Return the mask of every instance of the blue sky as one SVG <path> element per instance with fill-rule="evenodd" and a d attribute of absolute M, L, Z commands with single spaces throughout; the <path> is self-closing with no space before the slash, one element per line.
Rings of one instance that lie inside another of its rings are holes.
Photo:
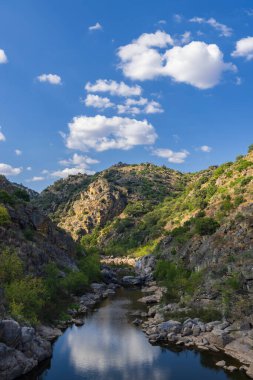
<path fill-rule="evenodd" d="M 235 159 L 236 155 L 244 153 L 253 141 L 252 125 L 253 115 L 253 1 L 231 1 L 223 0 L 218 1 L 158 0 L 105 0 L 0 0 L 0 172 L 13 181 L 20 182 L 34 189 L 41 190 L 57 179 L 72 173 L 98 171 L 120 161 L 128 163 L 151 162 L 184 171 L 194 171 Z"/>

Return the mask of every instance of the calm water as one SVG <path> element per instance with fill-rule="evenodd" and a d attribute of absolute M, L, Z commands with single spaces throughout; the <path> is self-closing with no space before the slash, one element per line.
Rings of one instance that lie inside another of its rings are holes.
<path fill-rule="evenodd" d="M 105 301 L 100 308 L 87 318 L 84 326 L 68 328 L 64 334 L 54 344 L 53 358 L 31 374 L 24 376 L 21 380 L 154 380 L 218 380 L 229 379 L 244 380 L 248 378 L 238 372 L 233 375 L 227 374 L 223 371 L 214 367 L 214 363 L 222 358 L 185 350 L 176 352 L 168 349 L 150 345 L 147 339 L 140 329 L 133 326 L 129 321 L 127 314 L 140 306 L 136 301 L 141 295 L 138 291 L 128 290 L 121 290 L 115 298 Z"/>

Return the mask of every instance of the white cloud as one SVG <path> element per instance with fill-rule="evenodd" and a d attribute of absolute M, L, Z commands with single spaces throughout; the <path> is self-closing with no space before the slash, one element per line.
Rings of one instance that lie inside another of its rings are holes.
<path fill-rule="evenodd" d="M 122 70 L 125 76 L 137 80 L 141 80 L 152 79 L 162 74 L 163 57 L 158 50 L 154 48 L 165 48 L 169 45 L 173 45 L 173 41 L 170 35 L 162 31 L 158 31 L 155 33 L 145 33 L 140 36 L 137 40 L 133 40 L 130 44 L 123 46 L 119 48 L 117 54 L 121 61 L 119 66 Z"/>
<path fill-rule="evenodd" d="M 133 96 L 137 96 L 141 95 L 142 91 L 141 87 L 137 85 L 133 86 L 129 86 L 125 83 L 121 81 L 122 82 L 117 82 L 113 80 L 107 80 L 99 79 L 93 84 L 92 85 L 89 81 L 86 85 L 85 88 L 88 92 L 96 93 L 94 92 L 100 92 L 104 93 L 107 92 L 111 94 L 109 95 L 116 96 L 121 96 L 126 97 Z"/>
<path fill-rule="evenodd" d="M 31 165 L 30 167 L 29 165 L 26 169 L 27 171 L 31 171 L 32 169 Z"/>
<path fill-rule="evenodd" d="M 189 31 L 187 31 L 183 33 L 181 38 L 181 42 L 184 46 L 184 44 L 188 44 L 191 40 L 191 32 Z"/>
<path fill-rule="evenodd" d="M 62 165 L 69 166 L 76 166 L 80 168 L 87 169 L 88 169 L 90 165 L 96 164 L 100 162 L 99 161 L 90 157 L 77 154 L 76 152 L 75 154 L 73 154 L 72 158 L 71 158 L 67 160 L 62 160 L 58 162 Z"/>
<path fill-rule="evenodd" d="M 22 151 L 19 149 L 15 149 L 15 154 L 18 156 L 22 155 Z"/>
<path fill-rule="evenodd" d="M 101 97 L 97 95 L 89 94 L 88 94 L 84 101 L 85 105 L 88 107 L 92 107 L 97 108 L 102 110 L 108 108 L 110 108 L 114 106 L 114 103 L 111 102 L 109 98 L 105 97 Z"/>
<path fill-rule="evenodd" d="M 96 22 L 96 24 L 89 27 L 88 29 L 91 31 L 102 30 L 102 25 L 98 22 Z"/>
<path fill-rule="evenodd" d="M 45 180 L 45 177 L 41 176 L 36 176 L 32 177 L 29 181 L 28 179 L 28 182 L 37 182 Z"/>
<path fill-rule="evenodd" d="M 229 27 L 224 24 L 217 22 L 217 20 L 213 18 L 205 19 L 207 18 L 197 17 L 192 17 L 194 18 L 190 19 L 190 22 L 192 22 L 200 24 L 207 24 L 209 25 L 218 31 L 219 31 L 221 36 L 227 37 L 231 36 L 233 31 L 232 28 Z"/>
<path fill-rule="evenodd" d="M 162 19 L 158 21 L 158 24 L 164 25 L 167 24 L 167 21 Z"/>
<path fill-rule="evenodd" d="M 178 152 L 174 152 L 174 151 L 170 149 L 166 149 L 160 148 L 161 149 L 157 149 L 153 150 L 153 154 L 156 156 L 163 158 L 165 158 L 169 161 L 167 162 L 175 163 L 179 164 L 184 163 L 185 159 L 189 156 L 189 152 L 186 150 L 182 150 Z"/>
<path fill-rule="evenodd" d="M 124 104 L 117 105 L 117 109 L 119 114 L 130 114 L 134 115 L 142 113 L 147 114 L 163 113 L 163 110 L 160 104 L 156 101 L 152 100 L 150 101 L 146 98 L 140 97 L 142 98 L 137 99 L 127 98 Z"/>
<path fill-rule="evenodd" d="M 5 136 L 1 131 L 0 129 L 0 141 L 4 142 L 5 140 L 6 142 L 6 137 Z"/>
<path fill-rule="evenodd" d="M 239 86 L 240 85 L 244 82 L 243 81 L 241 77 L 236 77 L 235 82 L 235 84 Z"/>
<path fill-rule="evenodd" d="M 183 19 L 183 16 L 179 14 L 174 14 L 173 17 L 174 21 L 178 23 L 181 23 Z"/>
<path fill-rule="evenodd" d="M 139 80 L 152 79 L 163 76 L 172 78 L 175 81 L 189 84 L 200 89 L 206 89 L 211 88 L 219 83 L 223 72 L 227 70 L 236 71 L 236 67 L 231 63 L 225 63 L 223 60 L 223 54 L 216 44 L 208 44 L 198 41 L 194 41 L 184 46 L 176 46 L 167 50 L 163 53 L 150 47 L 165 47 L 172 42 L 171 37 L 165 33 L 160 31 L 153 34 L 146 34 L 142 35 L 132 43 L 119 48 L 118 55 L 121 60 L 120 68 L 122 68 L 124 75 L 130 78 Z"/>
<path fill-rule="evenodd" d="M 5 51 L 2 49 L 0 49 L 0 64 L 4 64 L 8 62 L 8 61 Z"/>
<path fill-rule="evenodd" d="M 166 60 L 166 64 L 163 69 L 163 74 L 172 77 L 174 81 L 190 84 L 200 89 L 205 89 L 212 88 L 220 82 L 222 73 L 227 70 L 236 71 L 236 67 L 231 63 L 225 63 L 223 60 L 223 54 L 216 44 L 208 44 L 198 41 L 194 41 L 189 44 L 182 47 L 177 46 L 169 50 L 165 54 Z"/>
<path fill-rule="evenodd" d="M 81 116 L 75 117 L 69 125 L 69 133 L 66 138 L 66 146 L 71 149 L 77 149 L 83 151 L 87 151 L 91 149 L 98 151 L 105 151 L 109 149 L 120 149 L 127 150 L 132 148 L 137 145 L 149 145 L 154 143 L 157 137 L 153 126 L 145 120 L 141 121 L 134 119 L 119 117 L 114 116 L 110 118 L 100 115 L 96 115 L 95 117 Z"/>
<path fill-rule="evenodd" d="M 75 167 L 73 168 L 66 168 L 62 170 L 58 170 L 51 173 L 51 177 L 65 178 L 69 176 L 70 175 L 76 175 L 80 173 L 83 174 L 93 174 L 96 172 L 89 170 L 83 168 Z"/>
<path fill-rule="evenodd" d="M 17 175 L 21 173 L 22 172 L 22 168 L 21 167 L 17 168 L 15 168 L 8 164 L 2 163 L 0 163 L 0 174 L 9 176 L 8 175 L 12 176 L 13 175 Z"/>
<path fill-rule="evenodd" d="M 245 13 L 249 16 L 253 16 L 253 9 L 249 9 L 245 10 Z"/>
<path fill-rule="evenodd" d="M 253 37 L 249 37 L 243 38 L 236 42 L 236 48 L 232 54 L 230 54 L 234 57 L 243 57 L 247 59 L 245 60 L 252 60 L 253 58 Z"/>
<path fill-rule="evenodd" d="M 205 145 L 204 145 L 199 148 L 202 152 L 208 153 L 212 151 L 212 147 Z"/>
<path fill-rule="evenodd" d="M 47 82 L 54 85 L 61 85 L 62 83 L 61 77 L 59 75 L 55 74 L 42 74 L 37 77 L 37 78 L 39 82 Z"/>

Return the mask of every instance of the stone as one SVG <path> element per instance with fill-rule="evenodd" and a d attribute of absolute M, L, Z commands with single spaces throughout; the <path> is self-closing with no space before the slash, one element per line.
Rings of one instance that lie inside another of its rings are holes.
<path fill-rule="evenodd" d="M 55 340 L 57 338 L 62 335 L 62 331 L 58 328 L 55 328 L 48 326 L 41 325 L 36 328 L 36 330 L 37 334 L 41 336 L 41 338 L 42 338 L 51 342 Z"/>
<path fill-rule="evenodd" d="M 238 370 L 238 368 L 234 366 L 230 365 L 231 366 L 227 366 L 226 369 L 230 372 L 234 372 Z"/>
<path fill-rule="evenodd" d="M 247 370 L 246 373 L 249 377 L 253 379 L 253 362 Z"/>
<path fill-rule="evenodd" d="M 122 282 L 123 286 L 139 286 L 141 285 L 143 281 L 141 277 L 129 276 L 125 276 L 122 278 Z"/>
<path fill-rule="evenodd" d="M 219 367 L 224 368 L 226 366 L 226 362 L 223 360 L 216 362 L 216 366 Z"/>
<path fill-rule="evenodd" d="M 0 321 L 0 342 L 4 343 L 8 346 L 14 348 L 20 343 L 21 339 L 21 328 L 19 324 L 16 321 L 12 320 L 4 320 Z"/>

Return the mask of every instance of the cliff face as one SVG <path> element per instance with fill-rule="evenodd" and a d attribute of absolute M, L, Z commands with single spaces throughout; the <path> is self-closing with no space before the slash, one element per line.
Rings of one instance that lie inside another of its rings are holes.
<path fill-rule="evenodd" d="M 40 275 L 44 265 L 51 261 L 56 263 L 60 267 L 67 267 L 71 268 L 75 266 L 75 261 L 76 247 L 71 237 L 64 231 L 58 227 L 45 215 L 29 202 L 29 196 L 26 190 L 12 184 L 4 177 L 0 175 L 0 215 L 0 236 L 0 255 L 2 250 L 7 248 L 15 250 L 24 263 L 27 272 Z"/>

